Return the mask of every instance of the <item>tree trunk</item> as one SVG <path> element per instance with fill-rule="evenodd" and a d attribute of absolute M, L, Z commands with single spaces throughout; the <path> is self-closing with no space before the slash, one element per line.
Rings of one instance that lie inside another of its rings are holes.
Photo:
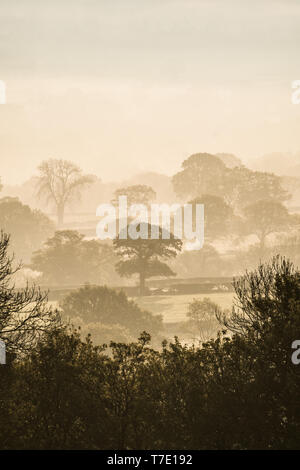
<path fill-rule="evenodd" d="M 64 205 L 62 204 L 57 207 L 57 213 L 58 227 L 61 227 L 63 225 L 64 219 Z"/>

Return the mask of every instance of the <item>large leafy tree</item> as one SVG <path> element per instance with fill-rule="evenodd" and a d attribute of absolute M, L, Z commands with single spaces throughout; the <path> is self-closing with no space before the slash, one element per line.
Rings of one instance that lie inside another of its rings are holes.
<path fill-rule="evenodd" d="M 206 153 L 199 153 L 192 155 L 182 163 L 182 170 L 173 176 L 172 181 L 175 192 L 177 196 L 184 199 L 191 198 L 195 198 L 203 194 L 209 194 L 222 195 L 225 183 L 225 177 L 228 171 L 224 163 L 216 156 Z"/>
<path fill-rule="evenodd" d="M 24 261 L 29 261 L 33 251 L 38 250 L 46 238 L 53 234 L 54 230 L 54 223 L 44 214 L 38 210 L 33 210 L 27 205 L 22 204 L 17 198 L 5 197 L 0 200 L 0 226 L 3 230 L 11 235 L 10 244 L 11 250 L 15 252 L 16 256 Z"/>
<path fill-rule="evenodd" d="M 139 274 L 140 291 L 140 295 L 145 294 L 145 285 L 146 279 L 157 276 L 174 276 L 175 274 L 163 260 L 172 259 L 182 250 L 182 241 L 176 238 L 170 233 L 168 238 L 163 239 L 163 230 L 158 226 L 158 235 L 157 239 L 151 238 L 151 224 L 140 222 L 137 226 L 137 231 L 143 230 L 143 227 L 148 235 L 148 239 L 139 238 L 135 240 L 129 237 L 123 239 L 118 236 L 113 242 L 116 254 L 122 259 L 116 265 L 117 272 L 122 276 L 129 277 L 135 274 Z"/>
<path fill-rule="evenodd" d="M 205 238 L 208 239 L 214 239 L 220 237 L 226 236 L 228 234 L 229 230 L 233 230 L 234 215 L 233 210 L 230 205 L 226 203 L 222 197 L 209 194 L 205 194 L 188 202 L 194 206 L 197 204 L 204 204 L 204 216 Z"/>
<path fill-rule="evenodd" d="M 260 243 L 260 248 L 263 250 L 265 246 L 266 237 L 273 232 L 287 231 L 293 219 L 289 216 L 288 209 L 279 202 L 275 200 L 261 200 L 247 206 L 244 210 L 244 215 L 246 220 L 247 228 L 250 233 L 255 233 L 259 239 Z"/>
<path fill-rule="evenodd" d="M 81 190 L 95 180 L 95 177 L 88 175 L 84 175 L 79 167 L 73 163 L 69 161 L 58 159 L 50 159 L 44 162 L 38 167 L 39 173 L 37 182 L 38 196 L 45 199 L 47 203 L 49 203 L 55 206 L 57 214 L 58 225 L 61 226 L 63 223 L 66 205 L 80 197 Z"/>
<path fill-rule="evenodd" d="M 68 230 L 56 231 L 53 237 L 49 238 L 41 249 L 35 252 L 32 257 L 31 268 L 43 273 L 43 282 L 49 285 L 74 285 L 83 284 L 87 282 L 94 283 L 102 283 L 111 281 L 115 276 L 113 265 L 116 259 L 112 247 L 97 240 L 85 240 L 83 235 L 76 231 Z"/>
<path fill-rule="evenodd" d="M 263 199 L 272 199 L 282 202 L 286 200 L 290 197 L 288 193 L 282 186 L 282 179 L 278 176 L 271 173 L 255 171 L 249 169 L 242 165 L 230 167 L 226 167 L 225 163 L 218 156 L 205 153 L 199 153 L 191 156 L 182 163 L 182 170 L 173 176 L 172 181 L 174 189 L 178 197 L 185 199 L 189 198 L 193 199 L 199 197 L 204 194 L 210 194 L 224 198 L 225 202 L 240 211 L 248 204 L 256 202 Z"/>
<path fill-rule="evenodd" d="M 287 200 L 290 196 L 288 192 L 282 187 L 282 179 L 278 176 L 272 173 L 256 171 L 253 171 L 243 166 L 239 167 L 236 167 L 227 172 L 226 178 L 224 182 L 225 186 L 224 191 L 224 195 L 225 201 L 240 211 L 247 205 L 263 200 L 271 199 L 280 202 Z"/>

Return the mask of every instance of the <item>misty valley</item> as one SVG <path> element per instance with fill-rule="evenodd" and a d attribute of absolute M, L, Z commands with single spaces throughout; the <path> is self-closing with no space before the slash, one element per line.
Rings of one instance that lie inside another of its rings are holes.
<path fill-rule="evenodd" d="M 222 463 L 241 457 L 261 462 L 263 451 L 300 450 L 300 116 L 300 2 L 293 0 L 209 0 L 117 0 L 109 1 L 75 0 L 0 0 L 0 108 L 0 456 L 29 456 L 31 466 L 40 455 L 43 466 L 53 456 L 56 464 L 72 453 L 87 467 L 90 455 L 95 455 L 97 468 L 115 465 L 141 469 L 154 465 L 185 465 L 204 466 L 203 457 L 220 456 Z"/>

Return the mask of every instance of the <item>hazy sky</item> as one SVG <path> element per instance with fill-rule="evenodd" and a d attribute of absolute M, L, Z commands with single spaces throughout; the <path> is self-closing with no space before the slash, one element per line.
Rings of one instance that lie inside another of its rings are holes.
<path fill-rule="evenodd" d="M 291 105 L 291 82 L 300 78 L 300 0 L 293 0 L 69 0 L 0 0 L 0 79 L 7 83 L 7 104 L 0 106 L 0 125 L 1 175 L 3 183 L 18 183 L 30 177 L 42 160 L 50 157 L 70 159 L 82 166 L 86 172 L 94 173 L 105 180 L 121 179 L 141 171 L 150 170 L 171 174 L 178 170 L 183 159 L 196 152 L 231 152 L 243 158 L 255 158 L 267 152 L 300 150 L 300 105 Z"/>

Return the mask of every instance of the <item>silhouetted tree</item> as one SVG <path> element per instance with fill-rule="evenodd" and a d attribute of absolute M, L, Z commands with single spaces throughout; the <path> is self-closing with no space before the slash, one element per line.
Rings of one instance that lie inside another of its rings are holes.
<path fill-rule="evenodd" d="M 149 312 L 141 309 L 134 301 L 128 299 L 124 292 L 118 292 L 111 288 L 104 286 L 91 286 L 88 285 L 71 292 L 60 302 L 60 306 L 63 316 L 72 319 L 80 317 L 87 323 L 94 323 L 99 322 L 105 325 L 119 325 L 124 326 L 128 329 L 129 333 L 135 337 L 144 329 L 155 336 L 162 328 L 162 318 L 158 315 L 153 315 Z"/>
<path fill-rule="evenodd" d="M 53 237 L 49 238 L 41 249 L 35 252 L 32 257 L 31 268 L 43 273 L 42 281 L 49 285 L 60 285 L 83 284 L 87 282 L 94 283 L 103 283 L 111 281 L 116 275 L 114 271 L 114 264 L 116 257 L 112 248 L 109 244 L 102 243 L 98 240 L 85 240 L 83 235 L 76 231 L 68 230 L 56 231 Z"/>
<path fill-rule="evenodd" d="M 201 300 L 195 298 L 188 306 L 187 316 L 189 320 L 188 327 L 192 328 L 194 332 L 194 338 L 198 338 L 202 342 L 210 340 L 216 333 L 220 329 L 220 325 L 217 319 L 217 314 L 221 311 L 218 305 L 210 300 L 210 299 L 206 297 Z"/>
<path fill-rule="evenodd" d="M 223 162 L 216 156 L 205 153 L 201 153 L 192 155 L 182 163 L 182 170 L 173 176 L 172 181 L 174 190 L 178 197 L 185 198 L 195 198 L 202 194 L 207 194 L 222 195 L 225 183 L 225 176 L 228 170 Z"/>
<path fill-rule="evenodd" d="M 226 203 L 222 197 L 217 196 L 209 194 L 204 194 L 188 202 L 194 206 L 197 204 L 204 204 L 204 216 L 205 238 L 208 239 L 213 239 L 226 236 L 228 234 L 229 230 L 233 231 L 234 214 L 232 208 Z"/>
<path fill-rule="evenodd" d="M 176 257 L 181 250 L 182 246 L 182 241 L 175 238 L 173 234 L 169 233 L 169 238 L 163 238 L 163 232 L 160 226 L 158 229 L 159 234 L 157 239 L 151 238 L 151 225 L 146 223 L 140 222 L 136 227 L 138 231 L 145 229 L 149 239 L 139 238 L 135 240 L 130 237 L 123 239 L 118 236 L 113 242 L 116 254 L 123 259 L 116 264 L 117 272 L 122 276 L 128 277 L 137 274 L 139 275 L 140 289 L 140 295 L 145 294 L 145 283 L 146 279 L 156 276 L 175 276 L 175 273 L 160 259 L 168 259 Z"/>
<path fill-rule="evenodd" d="M 245 205 L 256 202 L 263 199 L 272 199 L 282 202 L 289 199 L 290 195 L 282 186 L 282 179 L 278 176 L 274 174 L 265 172 L 254 171 L 240 165 L 228 168 L 222 160 L 222 156 L 218 156 L 205 153 L 199 153 L 191 156 L 182 163 L 182 171 L 174 175 L 172 179 L 173 186 L 176 194 L 183 199 L 190 198 L 196 198 L 203 194 L 210 194 L 224 198 L 225 202 L 231 206 L 241 211 Z"/>
<path fill-rule="evenodd" d="M 256 171 L 251 170 L 243 166 L 239 167 L 236 167 L 227 172 L 224 182 L 224 193 L 223 193 L 225 201 L 233 207 L 237 208 L 240 213 L 245 206 L 255 203 L 261 200 L 273 200 L 279 202 L 283 202 L 291 197 L 289 194 L 282 186 L 282 181 L 280 177 L 272 173 Z"/>
<path fill-rule="evenodd" d="M 38 210 L 33 210 L 27 205 L 22 204 L 17 198 L 7 197 L 0 199 L 0 226 L 5 232 L 10 234 L 10 247 L 17 257 L 25 261 L 29 261 L 33 251 L 39 249 L 45 239 L 54 233 L 54 223 L 44 214 Z"/>
<path fill-rule="evenodd" d="M 248 231 L 257 235 L 260 241 L 260 246 L 261 250 L 264 250 L 266 237 L 273 232 L 285 231 L 289 228 L 289 224 L 291 221 L 288 211 L 280 202 L 272 200 L 262 200 L 247 206 L 244 210 L 244 214 L 246 221 Z"/>
<path fill-rule="evenodd" d="M 14 276 L 21 266 L 13 267 L 13 260 L 8 254 L 9 236 L 1 231 L 0 240 L 0 337 L 6 344 L 7 351 L 14 352 L 29 350 L 33 347 L 38 338 L 47 330 L 53 326 L 58 322 L 58 316 L 57 312 L 52 310 L 48 303 L 47 293 L 43 293 L 39 288 L 29 286 L 19 291 L 15 289 L 13 282 Z"/>
<path fill-rule="evenodd" d="M 76 199 L 80 197 L 80 193 L 82 189 L 93 182 L 95 178 L 89 175 L 83 175 L 81 169 L 70 161 L 54 159 L 50 159 L 45 161 L 38 167 L 39 171 L 38 184 L 38 196 L 46 199 L 47 203 L 54 204 L 57 212 L 58 225 L 61 226 L 63 223 L 65 206 Z"/>

